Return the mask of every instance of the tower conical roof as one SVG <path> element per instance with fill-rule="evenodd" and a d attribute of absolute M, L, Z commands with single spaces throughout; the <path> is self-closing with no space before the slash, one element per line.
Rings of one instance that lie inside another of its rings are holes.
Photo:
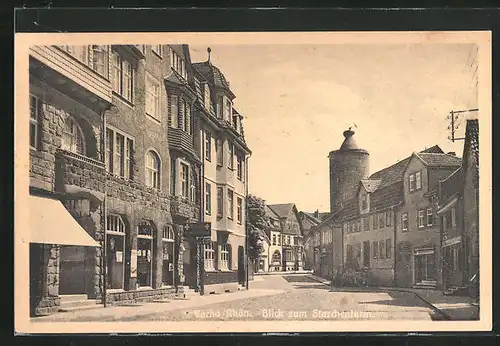
<path fill-rule="evenodd" d="M 358 150 L 360 149 L 357 145 L 353 137 L 353 135 L 356 133 L 350 129 L 352 128 L 349 128 L 349 129 L 343 132 L 345 139 L 341 146 L 339 150 Z"/>

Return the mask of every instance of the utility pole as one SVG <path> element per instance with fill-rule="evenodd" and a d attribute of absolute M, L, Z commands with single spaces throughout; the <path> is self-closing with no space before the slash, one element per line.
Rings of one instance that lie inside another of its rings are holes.
<path fill-rule="evenodd" d="M 453 109 L 447 117 L 450 121 L 450 126 L 448 126 L 448 130 L 452 131 L 450 136 L 448 136 L 448 139 L 454 142 L 458 140 L 462 140 L 466 139 L 464 137 L 460 138 L 455 138 L 455 133 L 458 128 L 458 126 L 457 122 L 459 114 L 479 111 L 479 109 L 470 109 L 466 110 L 460 110 L 454 111 Z"/>

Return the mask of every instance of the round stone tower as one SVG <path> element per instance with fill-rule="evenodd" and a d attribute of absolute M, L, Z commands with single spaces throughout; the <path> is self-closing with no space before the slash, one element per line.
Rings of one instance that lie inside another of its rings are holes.
<path fill-rule="evenodd" d="M 330 208 L 332 212 L 342 201 L 347 200 L 354 197 L 360 180 L 368 177 L 369 171 L 369 152 L 358 147 L 353 137 L 355 133 L 350 128 L 342 133 L 345 138 L 340 148 L 329 153 L 330 173 Z"/>

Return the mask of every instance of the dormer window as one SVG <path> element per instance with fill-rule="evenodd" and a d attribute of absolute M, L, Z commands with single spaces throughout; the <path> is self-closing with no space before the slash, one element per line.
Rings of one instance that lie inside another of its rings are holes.
<path fill-rule="evenodd" d="M 174 70 L 181 76 L 185 79 L 187 79 L 187 72 L 186 68 L 185 61 L 180 55 L 171 48 L 170 49 L 170 65 L 173 70 Z"/>
<path fill-rule="evenodd" d="M 224 98 L 224 119 L 230 121 L 230 120 L 232 117 L 232 105 L 231 101 L 227 98 Z"/>

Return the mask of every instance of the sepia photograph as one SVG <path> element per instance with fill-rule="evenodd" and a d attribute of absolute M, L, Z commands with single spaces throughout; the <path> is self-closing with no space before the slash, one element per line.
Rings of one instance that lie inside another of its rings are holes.
<path fill-rule="evenodd" d="M 492 262 L 491 257 L 491 32 L 182 33 L 16 34 L 15 169 L 15 291 L 16 331 L 25 333 L 116 332 L 229 332 L 486 330 L 491 327 Z"/>

